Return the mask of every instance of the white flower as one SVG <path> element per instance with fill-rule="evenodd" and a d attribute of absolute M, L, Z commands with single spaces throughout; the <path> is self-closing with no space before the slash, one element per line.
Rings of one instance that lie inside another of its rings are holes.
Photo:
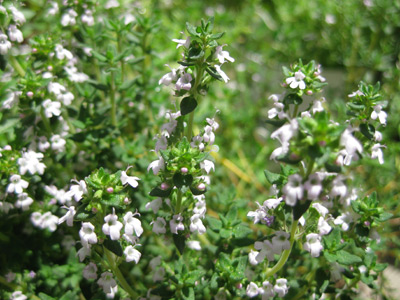
<path fill-rule="evenodd" d="M 135 188 L 139 185 L 138 184 L 137 180 L 140 180 L 140 178 L 133 176 L 128 176 L 126 172 L 127 171 L 123 171 L 122 170 L 120 179 L 123 185 L 128 184 L 133 188 Z"/>
<path fill-rule="evenodd" d="M 120 230 L 122 229 L 123 225 L 122 223 L 118 221 L 118 217 L 115 213 L 114 207 L 113 209 L 113 213 L 108 215 L 103 218 L 105 222 L 102 227 L 102 231 L 107 235 L 110 235 L 111 240 L 118 240 L 120 237 Z"/>
<path fill-rule="evenodd" d="M 200 163 L 200 168 L 204 169 L 205 170 L 208 175 L 212 168 L 215 172 L 215 167 L 213 162 L 209 160 L 204 160 L 204 161 Z"/>
<path fill-rule="evenodd" d="M 135 261 L 136 265 L 139 262 L 141 255 L 142 254 L 131 245 L 130 245 L 125 248 L 124 253 L 126 257 L 126 261 L 128 262 Z"/>
<path fill-rule="evenodd" d="M 204 127 L 205 133 L 203 135 L 203 140 L 211 145 L 214 143 L 215 139 L 215 135 L 211 126 L 208 125 Z"/>
<path fill-rule="evenodd" d="M 56 134 L 57 135 L 54 135 L 50 138 L 51 146 L 52 149 L 58 152 L 61 152 L 65 150 L 66 141 L 60 135 Z"/>
<path fill-rule="evenodd" d="M 246 295 L 251 298 L 258 296 L 260 294 L 261 288 L 258 287 L 254 282 L 250 282 L 246 289 Z"/>
<path fill-rule="evenodd" d="M 88 280 L 93 279 L 97 279 L 97 271 L 98 269 L 96 264 L 92 262 L 90 262 L 83 270 L 83 277 Z"/>
<path fill-rule="evenodd" d="M 81 17 L 82 22 L 86 24 L 88 26 L 93 26 L 94 24 L 94 19 L 92 11 L 88 10 L 85 10 L 85 12 Z"/>
<path fill-rule="evenodd" d="M 186 48 L 187 49 L 189 48 L 190 44 L 190 37 L 188 36 L 187 35 L 186 39 L 172 39 L 172 41 L 178 44 L 176 48 L 177 49 L 182 46 Z"/>
<path fill-rule="evenodd" d="M 157 220 L 152 222 L 153 226 L 152 231 L 156 233 L 157 234 L 165 234 L 166 232 L 166 223 L 165 219 L 161 217 L 157 217 Z"/>
<path fill-rule="evenodd" d="M 26 193 L 20 193 L 22 194 L 18 194 L 18 199 L 15 203 L 15 207 L 20 208 L 24 211 L 28 210 L 30 205 L 33 203 L 33 199 L 29 197 L 30 196 Z"/>
<path fill-rule="evenodd" d="M 51 15 L 56 15 L 59 11 L 58 3 L 54 1 L 50 2 L 51 7 L 48 11 L 48 14 Z"/>
<path fill-rule="evenodd" d="M 162 198 L 158 198 L 152 201 L 147 203 L 145 207 L 147 209 L 151 208 L 155 214 L 156 214 L 162 205 Z"/>
<path fill-rule="evenodd" d="M 73 55 L 69 50 L 65 49 L 64 48 L 62 45 L 58 44 L 55 46 L 55 50 L 57 59 L 62 60 L 66 58 L 67 60 L 71 60 L 73 59 Z M 49 88 L 50 90 L 50 85 Z M 64 89 L 65 91 L 65 88 Z"/>
<path fill-rule="evenodd" d="M 323 188 L 321 182 L 319 175 L 316 173 L 314 173 L 309 176 L 307 181 L 305 182 L 303 186 L 305 191 L 307 191 L 307 199 L 312 200 L 317 200 Z"/>
<path fill-rule="evenodd" d="M 75 206 L 65 207 L 66 206 L 62 207 L 68 209 L 67 213 L 62 217 L 59 220 L 58 224 L 60 224 L 66 221 L 67 225 L 71 227 L 73 226 L 73 222 L 74 216 L 76 213 Z"/>
<path fill-rule="evenodd" d="M 248 255 L 250 264 L 255 265 L 259 264 L 261 262 L 257 261 L 257 257 L 259 254 L 259 252 L 258 251 L 250 250 L 250 253 Z"/>
<path fill-rule="evenodd" d="M 78 250 L 77 255 L 79 258 L 80 262 L 81 262 L 86 258 L 84 257 L 90 256 L 91 252 L 91 248 L 90 244 L 84 244 L 83 242 L 83 247 Z"/>
<path fill-rule="evenodd" d="M 288 177 L 288 182 L 283 188 L 283 192 L 285 196 L 285 201 L 287 205 L 291 206 L 295 206 L 297 201 L 302 199 L 304 190 L 302 183 L 302 179 L 300 175 L 298 174 L 293 174 Z"/>
<path fill-rule="evenodd" d="M 203 137 L 199 135 L 197 135 L 192 138 L 192 142 L 190 144 L 192 148 L 197 148 L 201 151 L 204 150 L 204 146 L 205 147 L 203 143 L 202 144 L 203 138 Z"/>
<path fill-rule="evenodd" d="M 40 228 L 47 228 L 49 231 L 54 232 L 57 228 L 57 226 L 59 219 L 57 216 L 51 214 L 51 212 L 47 212 L 43 214 L 41 218 L 42 220 Z"/>
<path fill-rule="evenodd" d="M 0 211 L 5 212 L 3 213 L 8 214 L 9 210 L 14 207 L 13 206 L 12 204 L 8 202 L 4 202 L 0 201 Z"/>
<path fill-rule="evenodd" d="M 362 153 L 363 149 L 363 148 L 360 142 L 355 138 L 354 138 L 349 129 L 346 129 L 342 134 L 341 138 L 340 139 L 340 145 L 345 146 L 345 152 L 341 152 L 344 154 L 344 159 L 343 164 L 348 166 L 349 165 L 350 165 L 353 158 L 358 159 L 358 153 Z"/>
<path fill-rule="evenodd" d="M 332 228 L 324 218 L 324 217 L 321 216 L 318 221 L 318 230 L 320 235 L 327 235 L 332 229 Z"/>
<path fill-rule="evenodd" d="M 110 0 L 105 4 L 105 8 L 108 9 L 115 8 L 120 6 L 119 2 L 116 0 Z"/>
<path fill-rule="evenodd" d="M 304 243 L 303 247 L 306 251 L 310 252 L 312 257 L 318 257 L 323 249 L 323 247 L 321 243 L 321 238 L 318 234 L 314 233 L 311 233 L 306 236 L 306 243 Z"/>
<path fill-rule="evenodd" d="M 223 70 L 222 72 L 221 66 L 217 65 L 214 66 L 219 75 L 220 75 L 225 83 L 227 83 L 230 79 L 226 74 Z"/>
<path fill-rule="evenodd" d="M 132 235 L 134 231 L 135 232 L 136 236 L 140 237 L 143 232 L 143 229 L 140 220 L 134 217 L 136 215 L 129 211 L 130 212 L 127 212 L 123 218 L 124 219 L 125 229 L 125 233 L 129 235 Z"/>
<path fill-rule="evenodd" d="M 279 119 L 282 119 L 286 117 L 287 116 L 285 112 L 284 111 L 284 104 L 279 102 L 275 102 L 274 105 L 274 107 L 268 111 L 268 118 L 272 119 L 278 116 Z"/>
<path fill-rule="evenodd" d="M 45 111 L 45 115 L 47 118 L 51 118 L 53 116 L 59 116 L 61 113 L 61 109 L 60 111 L 61 105 L 61 103 L 57 101 L 52 101 L 49 99 L 47 99 L 43 101 L 42 106 L 44 107 Z"/>
<path fill-rule="evenodd" d="M 222 64 L 227 60 L 231 62 L 232 62 L 236 61 L 230 56 L 228 51 L 223 51 L 222 48 L 226 45 L 219 45 L 221 46 L 217 46 L 216 49 L 215 56 L 216 54 L 218 61 L 219 59 L 220 64 Z"/>
<path fill-rule="evenodd" d="M 274 252 L 278 254 L 282 252 L 284 250 L 289 250 L 290 248 L 290 243 L 288 239 L 290 238 L 290 234 L 286 232 L 282 231 L 277 231 L 276 230 L 275 235 L 272 239 L 272 246 L 274 250 Z"/>
<path fill-rule="evenodd" d="M 75 82 L 79 82 L 79 83 L 87 81 L 89 78 L 90 77 L 86 74 L 81 72 L 78 72 L 78 69 L 74 66 L 65 66 L 64 69 L 67 74 L 70 81 Z M 70 98 L 74 99 L 74 97 L 72 93 L 68 93 L 68 96 Z M 67 101 L 63 101 L 65 105 L 69 105 L 70 104 L 70 100 L 68 104 Z M 65 99 L 67 96 L 66 94 L 64 97 Z"/>
<path fill-rule="evenodd" d="M 386 114 L 386 112 L 382 110 L 382 105 L 377 105 L 373 107 L 375 108 L 371 114 L 371 119 L 375 120 L 375 119 L 379 118 L 379 120 L 382 125 L 386 125 L 387 112 Z"/>
<path fill-rule="evenodd" d="M 95 228 L 94 225 L 89 222 L 84 222 L 79 232 L 79 233 L 81 240 L 81 241 L 84 246 L 90 244 L 96 244 L 98 240 L 95 232 Z"/>
<path fill-rule="evenodd" d="M 37 153 L 31 150 L 26 151 L 28 152 L 22 152 L 22 157 L 17 160 L 17 161 L 19 165 L 19 170 L 22 175 L 26 174 L 26 172 L 28 172 L 33 175 L 37 173 L 41 175 L 44 173 L 44 169 L 47 167 L 42 163 L 39 161 L 45 156 L 41 153 Z"/>
<path fill-rule="evenodd" d="M 23 41 L 23 36 L 21 31 L 14 25 L 10 25 L 8 29 L 8 33 L 10 40 L 15 42 L 16 40 L 18 43 L 22 43 Z"/>
<path fill-rule="evenodd" d="M 101 274 L 101 278 L 97 281 L 98 285 L 102 287 L 105 294 L 106 293 L 111 293 L 113 288 L 117 286 L 117 284 L 114 278 L 113 279 L 113 274 L 109 272 L 105 272 Z"/>
<path fill-rule="evenodd" d="M 153 170 L 153 174 L 156 175 L 157 175 L 160 170 L 164 170 L 165 166 L 164 159 L 161 157 L 159 157 L 159 159 L 152 162 L 150 164 L 147 169 L 148 172 L 151 168 Z"/>
<path fill-rule="evenodd" d="M 347 192 L 347 187 L 343 182 L 344 179 L 343 176 L 338 176 L 333 180 L 332 185 L 332 189 L 330 193 L 330 197 L 334 198 L 338 196 L 342 199 L 343 198 L 346 196 Z"/>
<path fill-rule="evenodd" d="M 258 203 L 255 203 L 260 207 L 255 211 L 249 211 L 247 215 L 247 217 L 252 218 L 254 218 L 254 224 L 255 224 L 263 220 L 264 220 L 264 218 L 268 216 L 267 212 L 266 212 L 265 208 Z"/>
<path fill-rule="evenodd" d="M 269 209 L 275 209 L 282 201 L 283 200 L 282 197 L 278 197 L 280 198 L 274 198 L 268 199 L 264 201 L 263 206 L 268 208 Z"/>
<path fill-rule="evenodd" d="M 202 216 L 198 214 L 194 214 L 190 219 L 191 222 L 190 227 L 190 231 L 192 232 L 196 232 L 196 231 L 200 234 L 204 234 L 206 231 L 206 229 L 201 220 L 201 218 Z"/>
<path fill-rule="evenodd" d="M 295 89 L 298 87 L 302 90 L 306 89 L 306 85 L 304 81 L 303 80 L 306 76 L 300 71 L 296 71 L 294 77 L 290 77 L 286 79 L 286 83 L 289 84 L 290 88 Z"/>
<path fill-rule="evenodd" d="M 40 138 L 39 136 L 38 147 L 39 151 L 44 152 L 50 147 L 50 144 L 45 136 L 41 136 Z"/>
<path fill-rule="evenodd" d="M 39 212 L 33 212 L 30 217 L 30 219 L 33 225 L 37 227 L 41 227 L 42 221 L 42 214 Z"/>
<path fill-rule="evenodd" d="M 188 241 L 187 244 L 188 247 L 193 250 L 200 251 L 202 249 L 199 241 Z"/>
<path fill-rule="evenodd" d="M 384 163 L 383 153 L 384 152 L 380 149 L 385 147 L 387 146 L 382 145 L 380 143 L 374 144 L 371 149 L 371 159 L 378 158 L 379 163 L 382 164 Z"/>
<path fill-rule="evenodd" d="M 87 194 L 87 189 L 86 182 L 83 180 L 78 181 L 80 182 L 76 182 L 77 184 L 71 186 L 69 192 L 74 198 L 76 202 L 80 201 L 82 198 L 83 194 Z"/>
<path fill-rule="evenodd" d="M 350 212 L 346 212 L 340 215 L 334 220 L 334 224 L 337 225 L 341 225 L 341 227 L 343 231 L 347 231 L 348 230 L 350 226 L 349 224 L 352 222 L 353 222 L 353 217 Z"/>
<path fill-rule="evenodd" d="M 265 281 L 263 282 L 262 293 L 262 300 L 266 300 L 274 297 L 275 295 L 274 287 L 269 281 Z"/>
<path fill-rule="evenodd" d="M 172 233 L 177 235 L 179 230 L 184 230 L 184 226 L 182 222 L 183 221 L 183 217 L 179 214 L 173 216 L 173 220 L 172 218 L 169 223 L 170 225 L 171 234 Z"/>
<path fill-rule="evenodd" d="M 11 10 L 13 19 L 15 22 L 21 25 L 26 22 L 26 20 L 22 12 L 21 12 L 13 6 L 10 6 L 9 9 Z"/>
<path fill-rule="evenodd" d="M 191 89 L 191 85 L 192 77 L 189 73 L 183 72 L 181 76 L 177 81 L 175 85 L 175 88 L 179 91 L 182 89 L 186 90 L 190 90 Z"/>
<path fill-rule="evenodd" d="M 10 177 L 10 183 L 7 187 L 7 193 L 11 193 L 20 194 L 24 191 L 22 190 L 25 189 L 29 186 L 29 183 L 21 178 L 21 176 L 17 174 L 15 174 Z"/>
<path fill-rule="evenodd" d="M 10 42 L 5 34 L 0 33 L 0 54 L 3 55 L 7 54 L 9 50 L 12 46 L 11 42 Z M 3 106 L 4 108 L 4 103 Z"/>
<path fill-rule="evenodd" d="M 177 69 L 170 68 L 169 65 L 165 65 L 171 69 L 171 72 L 168 73 L 163 76 L 159 81 L 159 85 L 163 84 L 167 86 L 171 84 L 172 82 L 177 80 Z"/>
<path fill-rule="evenodd" d="M 23 291 L 16 291 L 12 293 L 10 300 L 24 300 L 28 299 L 27 296 L 26 296 L 21 292 Z"/>
<path fill-rule="evenodd" d="M 318 211 L 321 216 L 325 217 L 326 215 L 329 211 L 327 208 L 319 203 L 313 203 L 312 206 L 314 208 Z"/>
<path fill-rule="evenodd" d="M 278 279 L 277 279 L 275 284 L 274 287 L 274 292 L 278 294 L 279 297 L 283 297 L 288 293 L 287 280 L 284 278 L 280 278 Z"/>
<path fill-rule="evenodd" d="M 70 9 L 62 16 L 61 21 L 62 26 L 66 26 L 71 25 L 71 26 L 76 24 L 76 20 L 77 14 L 73 9 Z"/>
<path fill-rule="evenodd" d="M 360 96 L 364 96 L 364 93 L 363 93 L 359 90 L 356 91 L 348 95 L 348 97 L 352 98 L 353 97 Z"/>
<path fill-rule="evenodd" d="M 265 258 L 266 256 L 269 262 L 274 260 L 274 253 L 278 254 L 281 252 L 276 252 L 274 247 L 272 243 L 268 240 L 264 240 L 263 242 L 256 241 L 254 245 L 255 249 L 260 251 L 258 253 L 255 257 L 255 261 L 258 263 L 262 262 Z"/>

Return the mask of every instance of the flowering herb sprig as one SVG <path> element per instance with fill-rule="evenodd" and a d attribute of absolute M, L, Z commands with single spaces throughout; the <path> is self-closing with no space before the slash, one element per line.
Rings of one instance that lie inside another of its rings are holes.
<path fill-rule="evenodd" d="M 81 247 L 77 253 L 81 262 L 86 261 L 87 265 L 83 271 L 83 276 L 87 279 L 94 279 L 107 295 L 115 294 L 118 288 L 116 278 L 123 289 L 131 296 L 137 295 L 133 288 L 129 285 L 118 267 L 123 261 L 139 263 L 141 255 L 138 249 L 139 245 L 138 240 L 144 231 L 137 210 L 131 207 L 130 193 L 128 189 L 137 187 L 139 178 L 134 176 L 128 176 L 127 171 L 119 171 L 114 174 L 110 174 L 101 167 L 83 180 L 77 181 L 70 187 L 69 194 L 75 201 L 69 203 L 69 206 L 62 206 L 67 210 L 65 215 L 59 219 L 59 224 L 66 222 L 67 226 L 72 227 L 74 222 L 81 222 L 79 233 Z M 98 272 L 101 272 L 101 276 L 98 280 Z"/>
<path fill-rule="evenodd" d="M 269 123 L 280 127 L 271 134 L 271 138 L 279 141 L 280 146 L 272 152 L 270 159 L 282 164 L 280 174 L 266 170 L 265 175 L 275 191 L 274 196 L 267 200 L 255 211 L 249 212 L 248 216 L 254 219 L 254 223 L 264 224 L 274 231 L 268 239 L 256 241 L 249 255 L 249 262 L 253 265 L 265 265 L 263 275 L 257 276 L 260 284 L 253 281 L 247 286 L 247 294 L 250 298 L 258 295 L 277 296 L 281 297 L 289 292 L 285 278 L 273 279 L 278 274 L 285 274 L 281 270 L 286 264 L 297 243 L 300 250 L 309 252 L 312 257 L 322 257 L 322 265 L 327 263 L 340 268 L 339 275 L 332 269 L 330 274 L 331 280 L 327 280 L 324 287 L 319 291 L 315 289 L 314 294 L 331 292 L 329 288 L 342 276 L 353 279 L 352 284 L 359 280 L 371 285 L 376 278 L 373 272 L 381 272 L 385 266 L 376 263 L 376 255 L 371 248 L 377 238 L 375 228 L 392 216 L 379 207 L 376 194 L 361 198 L 362 191 L 350 188 L 351 174 L 350 165 L 363 158 L 365 152 L 371 149 L 370 144 L 374 137 L 365 133 L 365 127 L 374 131 L 373 121 L 380 117 L 386 121 L 386 115 L 380 108 L 374 109 L 380 99 L 378 84 L 374 87 L 361 83 L 359 92 L 353 93 L 356 99 L 349 103 L 351 119 L 344 124 L 333 121 L 325 106 L 325 98 L 308 99 L 304 97 L 314 95 L 321 90 L 323 78 L 320 69 L 313 61 L 304 66 L 301 61 L 290 69 L 284 68 L 288 93 L 271 96 L 274 107 L 269 112 Z M 383 164 L 383 154 L 379 146 L 379 155 L 373 152 L 369 155 L 372 159 L 376 158 Z M 336 289 L 336 293 L 349 293 L 352 291 Z M 309 283 L 313 281 L 315 277 L 308 277 Z M 327 269 L 322 276 L 329 276 Z M 297 290 L 297 293 L 305 293 L 305 290 Z M 277 288 L 278 279 L 281 289 Z"/>

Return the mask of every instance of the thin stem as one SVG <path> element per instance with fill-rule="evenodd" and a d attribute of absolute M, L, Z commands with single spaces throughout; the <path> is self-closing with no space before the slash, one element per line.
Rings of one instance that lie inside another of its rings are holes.
<path fill-rule="evenodd" d="M 193 128 L 194 115 L 194 111 L 192 111 L 189 115 L 188 126 L 187 130 L 187 134 L 186 135 L 189 142 L 190 142 L 192 138 Z"/>
<path fill-rule="evenodd" d="M 115 263 L 114 255 L 107 249 L 103 247 L 105 253 L 110 267 L 113 272 L 113 273 L 117 278 L 120 284 L 125 291 L 133 298 L 137 298 L 138 294 L 134 291 L 125 279 L 124 275 L 122 273 L 119 268 Z"/>
<path fill-rule="evenodd" d="M 18 286 L 12 283 L 7 281 L 3 276 L 0 276 L 0 284 L 1 284 L 14 291 L 16 290 Z"/>
<path fill-rule="evenodd" d="M 299 221 L 297 220 L 293 220 L 290 231 L 290 249 L 286 250 L 284 250 L 279 260 L 274 267 L 271 268 L 266 270 L 265 277 L 267 278 L 274 275 L 276 273 L 284 266 L 292 250 L 295 240 L 295 233 L 297 229 L 297 226 Z"/>
<path fill-rule="evenodd" d="M 111 71 L 110 76 L 110 92 L 111 110 L 111 117 L 112 125 L 116 127 L 117 126 L 116 111 L 115 91 L 115 80 L 114 71 Z"/>
<path fill-rule="evenodd" d="M 203 74 L 204 70 L 202 66 L 201 66 L 197 68 L 197 69 L 194 86 L 192 87 L 191 92 L 191 96 L 193 96 L 196 100 L 197 101 L 199 99 L 196 99 L 198 95 L 197 90 L 199 84 Z M 193 129 L 194 111 L 193 111 L 189 114 L 189 118 L 187 127 L 186 136 L 189 142 L 191 141 L 192 137 Z"/>
<path fill-rule="evenodd" d="M 179 214 L 181 212 L 182 200 L 182 192 L 179 188 L 177 191 L 177 197 L 176 210 L 176 214 Z"/>
<path fill-rule="evenodd" d="M 25 77 L 26 72 L 25 71 L 21 66 L 18 61 L 14 56 L 10 55 L 9 58 L 9 60 L 14 69 L 16 70 L 21 77 Z"/>

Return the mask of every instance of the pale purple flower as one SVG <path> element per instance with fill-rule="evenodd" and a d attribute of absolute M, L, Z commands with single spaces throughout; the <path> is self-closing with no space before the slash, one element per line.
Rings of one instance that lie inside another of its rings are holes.
<path fill-rule="evenodd" d="M 90 262 L 83 270 L 83 277 L 88 280 L 95 279 L 97 279 L 97 273 L 98 269 L 96 264 L 92 262 Z"/>
<path fill-rule="evenodd" d="M 230 56 L 228 51 L 223 51 L 222 48 L 227 45 L 221 45 L 216 47 L 216 51 L 215 54 L 217 58 L 221 65 L 222 64 L 226 61 L 225 60 L 232 62 L 236 61 Z"/>
<path fill-rule="evenodd" d="M 277 231 L 276 230 L 275 235 L 272 239 L 272 246 L 274 250 L 274 252 L 278 254 L 282 252 L 284 250 L 289 250 L 290 248 L 290 242 L 288 239 L 290 238 L 290 234 L 284 231 Z"/>
<path fill-rule="evenodd" d="M 202 249 L 199 241 L 188 241 L 187 244 L 188 247 L 193 250 L 200 251 Z"/>
<path fill-rule="evenodd" d="M 155 214 L 156 214 L 162 205 L 162 198 L 158 198 L 152 201 L 147 203 L 145 207 L 147 208 L 145 209 L 152 209 Z"/>
<path fill-rule="evenodd" d="M 349 129 L 346 129 L 342 134 L 341 138 L 340 139 L 340 145 L 344 146 L 345 148 L 343 152 L 342 153 L 344 156 L 343 164 L 348 166 L 349 165 L 350 165 L 353 158 L 356 160 L 359 158 L 358 153 L 362 153 L 363 149 L 362 145 L 361 144 L 351 133 Z"/>
<path fill-rule="evenodd" d="M 11 50 L 12 45 L 10 41 L 8 41 L 8 37 L 4 34 L 0 33 L 0 54 L 3 55 L 7 54 L 9 50 L 10 48 Z M 3 106 L 4 107 L 5 107 L 4 103 Z"/>
<path fill-rule="evenodd" d="M 268 240 L 264 240 L 263 242 L 257 241 L 255 242 L 254 246 L 256 250 L 259 250 L 258 254 L 255 257 L 255 261 L 258 263 L 262 262 L 265 258 L 266 256 L 269 262 L 274 260 L 274 254 L 278 254 L 282 251 L 276 252 L 273 244 Z"/>
<path fill-rule="evenodd" d="M 156 233 L 157 234 L 165 234 L 166 232 L 166 223 L 165 219 L 161 217 L 157 217 L 156 221 L 154 221 L 150 224 L 154 224 L 153 225 L 152 231 Z"/>
<path fill-rule="evenodd" d="M 323 188 L 321 183 L 320 176 L 316 173 L 314 173 L 309 176 L 307 181 L 305 182 L 303 186 L 305 191 L 307 192 L 307 199 L 312 200 L 317 200 Z"/>
<path fill-rule="evenodd" d="M 183 72 L 180 77 L 177 81 L 175 85 L 176 90 L 180 91 L 182 89 L 186 90 L 190 90 L 191 89 L 191 85 L 192 77 L 189 73 Z"/>
<path fill-rule="evenodd" d="M 150 164 L 147 169 L 148 172 L 151 168 L 153 170 L 153 174 L 156 175 L 158 174 L 160 170 L 164 170 L 165 166 L 164 160 L 160 155 L 159 159 L 152 162 Z"/>
<path fill-rule="evenodd" d="M 105 294 L 106 293 L 110 293 L 112 292 L 112 288 L 113 288 L 118 285 L 113 277 L 113 274 L 109 272 L 105 272 L 101 274 L 101 278 L 97 281 L 98 285 L 101 286 Z"/>
<path fill-rule="evenodd" d="M 324 218 L 324 217 L 321 216 L 318 221 L 318 229 L 320 236 L 325 235 L 329 234 L 329 233 L 332 229 L 332 228 Z"/>
<path fill-rule="evenodd" d="M 14 25 L 10 25 L 8 29 L 8 33 L 10 40 L 15 42 L 16 40 L 18 43 L 22 43 L 23 41 L 23 36 L 21 31 Z"/>
<path fill-rule="evenodd" d="M 91 248 L 90 244 L 81 243 L 83 247 L 78 250 L 77 255 L 79 258 L 80 262 L 82 262 L 86 257 L 90 256 L 91 252 Z"/>
<path fill-rule="evenodd" d="M 210 171 L 211 171 L 211 169 L 215 171 L 215 167 L 213 162 L 209 160 L 204 160 L 204 161 L 200 163 L 200 168 L 205 170 L 208 175 Z"/>
<path fill-rule="evenodd" d="M 177 69 L 170 68 L 170 66 L 169 65 L 165 65 L 171 69 L 171 72 L 168 73 L 163 76 L 159 81 L 159 85 L 163 84 L 167 86 L 171 84 L 173 82 L 177 80 Z"/>
<path fill-rule="evenodd" d="M 250 282 L 246 289 L 246 295 L 251 298 L 255 297 L 259 295 L 262 289 L 257 286 L 258 285 L 253 282 Z"/>

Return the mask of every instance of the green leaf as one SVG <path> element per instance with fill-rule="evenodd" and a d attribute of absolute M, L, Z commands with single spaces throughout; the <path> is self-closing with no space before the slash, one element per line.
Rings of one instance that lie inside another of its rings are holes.
<path fill-rule="evenodd" d="M 100 61 L 102 62 L 106 62 L 107 61 L 107 57 L 94 50 L 91 50 L 91 52 L 92 56 L 96 58 Z"/>
<path fill-rule="evenodd" d="M 299 220 L 303 214 L 307 211 L 310 206 L 312 201 L 306 200 L 302 204 L 299 200 L 293 208 L 293 216 L 294 220 Z"/>
<path fill-rule="evenodd" d="M 278 184 L 282 184 L 283 180 L 283 176 L 277 173 L 274 173 L 267 170 L 264 170 L 264 173 L 268 181 L 271 185 L 275 184 L 280 185 Z"/>
<path fill-rule="evenodd" d="M 200 190 L 193 186 L 190 186 L 190 191 L 191 189 L 192 194 L 198 196 L 196 195 L 201 195 L 205 193 L 206 193 L 207 189 L 207 188 L 203 190 Z"/>
<path fill-rule="evenodd" d="M 283 66 L 282 69 L 285 76 L 286 77 L 291 77 L 292 75 L 292 73 L 287 67 Z"/>
<path fill-rule="evenodd" d="M 340 264 L 346 265 L 350 265 L 358 263 L 361 263 L 362 261 L 361 257 L 355 255 L 348 252 L 344 250 L 339 250 L 341 251 L 337 251 L 336 256 L 337 254 L 337 262 Z"/>
<path fill-rule="evenodd" d="M 222 228 L 220 231 L 220 237 L 224 239 L 227 239 L 231 237 L 232 233 L 232 231 L 228 229 Z"/>
<path fill-rule="evenodd" d="M 206 69 L 207 73 L 211 75 L 214 78 L 218 80 L 223 81 L 223 79 L 222 78 L 214 67 L 208 66 Z"/>
<path fill-rule="evenodd" d="M 365 105 L 361 104 L 357 104 L 353 103 L 349 102 L 351 103 L 347 103 L 347 106 L 354 110 L 363 110 L 365 109 Z"/>
<path fill-rule="evenodd" d="M 388 264 L 389 263 L 377 263 L 373 269 L 376 272 L 381 272 L 385 270 L 387 268 Z"/>
<path fill-rule="evenodd" d="M 182 298 L 185 300 L 195 300 L 195 296 L 193 287 L 184 287 L 182 291 Z"/>
<path fill-rule="evenodd" d="M 14 128 L 20 121 L 19 117 L 14 119 L 12 118 L 5 120 L 5 123 L 0 126 L 0 134 L 2 134 Z"/>
<path fill-rule="evenodd" d="M 252 229 L 248 227 L 246 223 L 243 223 L 238 225 L 233 228 L 233 233 L 236 239 L 237 238 L 244 238 L 253 233 L 253 231 Z"/>
<path fill-rule="evenodd" d="M 118 90 L 121 92 L 122 91 L 128 90 L 130 88 L 135 84 L 138 82 L 139 77 L 135 77 L 134 79 L 127 81 L 126 81 L 120 86 Z"/>
<path fill-rule="evenodd" d="M 375 219 L 378 220 L 380 222 L 384 222 L 392 218 L 393 216 L 394 215 L 388 212 L 384 212 L 380 214 L 378 218 Z"/>
<path fill-rule="evenodd" d="M 200 281 L 202 276 L 206 273 L 202 270 L 195 270 L 186 274 L 184 281 L 186 285 L 195 285 L 196 281 Z"/>
<path fill-rule="evenodd" d="M 120 257 L 123 256 L 123 250 L 119 242 L 115 240 L 112 240 L 108 238 L 106 240 L 105 238 L 103 245 L 109 250 L 115 254 Z"/>
<path fill-rule="evenodd" d="M 182 255 L 185 248 L 185 243 L 186 239 L 184 235 L 180 234 L 173 234 L 173 240 L 176 247 L 180 253 Z"/>
<path fill-rule="evenodd" d="M 283 102 L 286 105 L 291 104 L 300 105 L 303 101 L 301 97 L 297 94 L 294 93 L 290 94 L 289 94 L 284 97 Z"/>
<path fill-rule="evenodd" d="M 222 227 L 222 222 L 219 220 L 215 218 L 210 216 L 206 216 L 206 219 L 208 224 L 211 229 L 215 231 L 219 231 Z"/>
<path fill-rule="evenodd" d="M 221 38 L 225 33 L 226 32 L 222 32 L 220 33 L 216 33 L 209 36 L 209 39 L 212 40 L 217 40 Z"/>
<path fill-rule="evenodd" d="M 188 32 L 190 35 L 199 37 L 201 35 L 196 32 L 196 27 L 187 22 L 186 24 L 186 28 Z"/>
<path fill-rule="evenodd" d="M 181 115 L 186 115 L 194 111 L 197 106 L 197 102 L 195 98 L 191 96 L 189 97 L 184 97 L 180 103 L 180 107 Z"/>
<path fill-rule="evenodd" d="M 324 236 L 323 239 L 323 240 L 325 244 L 325 248 L 332 250 L 335 250 L 338 244 L 339 246 L 341 238 L 341 233 L 339 228 L 337 227 L 335 227 L 329 234 Z"/>
<path fill-rule="evenodd" d="M 38 295 L 41 300 L 55 300 L 56 298 L 51 297 L 46 294 L 45 294 L 41 292 L 42 293 L 38 293 L 40 294 Z"/>
<path fill-rule="evenodd" d="M 172 190 L 172 188 L 165 190 L 163 190 L 158 187 L 154 188 L 149 194 L 151 196 L 157 197 L 161 197 L 164 198 L 169 196 Z"/>
<path fill-rule="evenodd" d="M 232 206 L 229 210 L 225 217 L 226 217 L 226 218 L 231 224 L 235 221 L 237 220 L 237 215 L 238 211 L 236 206 Z"/>
<path fill-rule="evenodd" d="M 193 180 L 193 179 L 192 175 L 183 175 L 182 173 L 178 172 L 176 173 L 175 173 L 173 177 L 173 181 L 175 186 L 180 189 L 181 188 L 184 186 L 189 186 L 192 184 Z"/>
<path fill-rule="evenodd" d="M 359 125 L 360 131 L 364 136 L 370 140 L 372 140 L 374 139 L 375 127 L 371 124 L 367 124 L 363 123 Z"/>

